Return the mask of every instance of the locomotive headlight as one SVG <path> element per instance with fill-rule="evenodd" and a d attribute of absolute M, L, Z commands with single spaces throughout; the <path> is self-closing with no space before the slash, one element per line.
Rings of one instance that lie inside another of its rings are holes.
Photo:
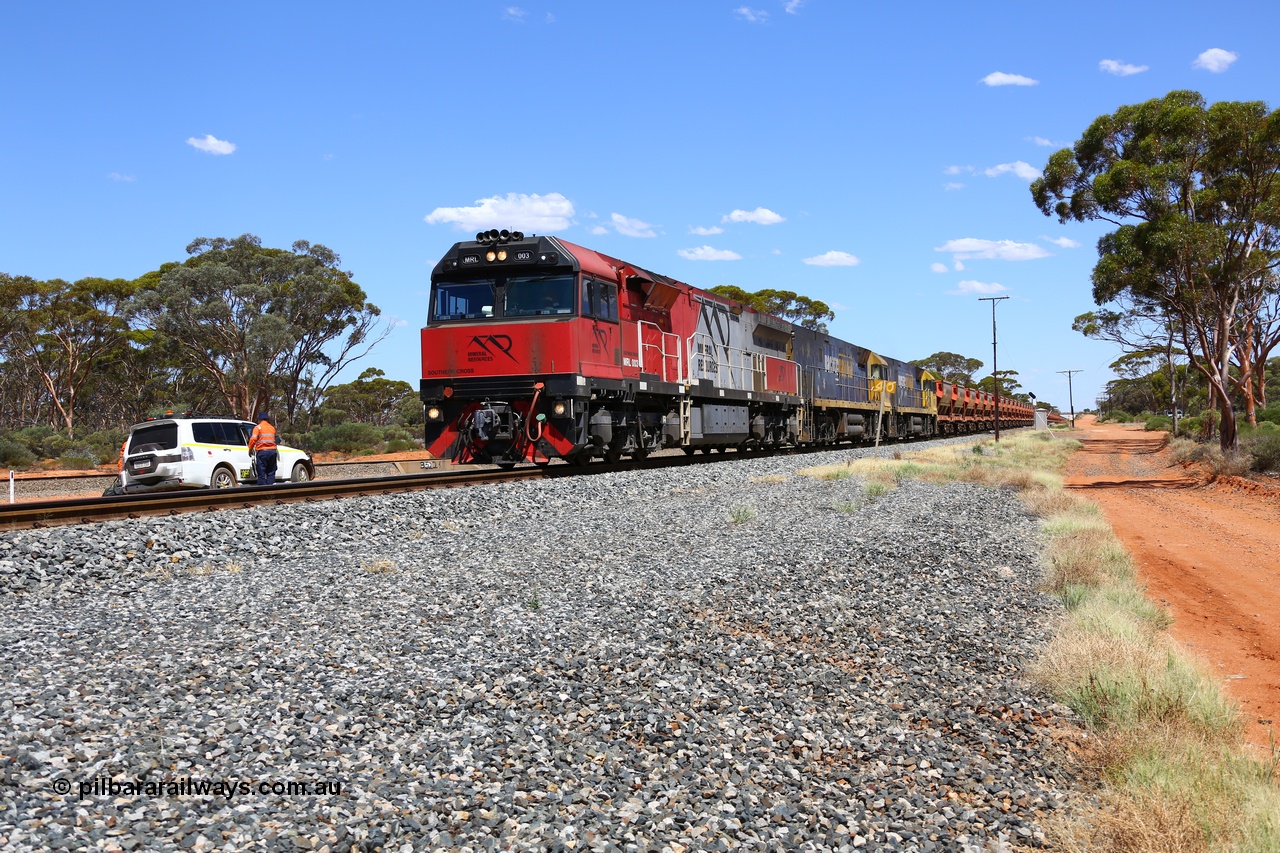
<path fill-rule="evenodd" d="M 507 250 L 503 249 L 497 252 L 497 257 L 498 261 L 505 261 L 508 256 Z"/>
<path fill-rule="evenodd" d="M 441 409 L 435 406 L 427 407 L 426 413 L 426 417 L 428 420 L 435 421 L 441 420 L 442 414 Z"/>
<path fill-rule="evenodd" d="M 487 262 L 494 262 L 497 258 L 497 253 L 493 250 L 489 250 L 485 255 Z"/>
<path fill-rule="evenodd" d="M 552 407 L 553 416 L 558 417 L 569 417 L 573 415 L 572 401 L 566 400 L 561 400 L 554 403 Z"/>

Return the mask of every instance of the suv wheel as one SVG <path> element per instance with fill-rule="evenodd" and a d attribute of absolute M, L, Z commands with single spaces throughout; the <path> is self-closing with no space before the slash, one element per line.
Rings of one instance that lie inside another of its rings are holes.
<path fill-rule="evenodd" d="M 305 464 L 298 462 L 293 466 L 290 480 L 295 483 L 300 482 L 305 482 L 310 480 L 309 472 Z"/>
<path fill-rule="evenodd" d="M 233 488 L 239 485 L 234 473 L 232 470 L 224 466 L 218 466 L 213 473 L 210 484 L 212 488 L 219 489 Z"/>

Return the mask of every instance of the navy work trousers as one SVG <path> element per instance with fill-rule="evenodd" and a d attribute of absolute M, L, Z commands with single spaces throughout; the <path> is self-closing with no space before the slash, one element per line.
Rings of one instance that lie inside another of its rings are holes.
<path fill-rule="evenodd" d="M 265 449 L 256 451 L 258 470 L 257 485 L 274 485 L 275 481 L 278 461 L 278 451 L 274 449 Z"/>

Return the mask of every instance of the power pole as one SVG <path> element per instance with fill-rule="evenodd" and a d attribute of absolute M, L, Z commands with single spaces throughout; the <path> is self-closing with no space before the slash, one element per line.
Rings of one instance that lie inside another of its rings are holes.
<path fill-rule="evenodd" d="M 1073 430 L 1075 427 L 1075 418 L 1073 401 L 1071 377 L 1073 373 L 1082 372 L 1082 370 L 1079 369 L 1075 370 L 1071 370 L 1057 371 L 1058 373 L 1068 375 L 1069 391 L 1069 402 L 1071 414 L 1071 425 Z"/>
<path fill-rule="evenodd" d="M 992 374 L 995 400 L 994 436 L 997 443 L 1000 439 L 999 405 L 1000 401 L 997 366 L 996 319 L 996 306 L 999 301 L 1011 298 L 1007 296 L 1003 297 L 980 297 L 979 301 L 992 301 L 993 349 L 993 370 Z"/>

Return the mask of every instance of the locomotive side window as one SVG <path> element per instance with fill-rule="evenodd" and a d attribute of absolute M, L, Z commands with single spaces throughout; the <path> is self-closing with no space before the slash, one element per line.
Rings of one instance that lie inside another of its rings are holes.
<path fill-rule="evenodd" d="M 590 316 L 612 322 L 617 322 L 619 318 L 617 284 L 589 278 L 584 278 L 582 292 L 582 312 L 584 316 Z"/>
<path fill-rule="evenodd" d="M 546 276 L 512 276 L 505 281 L 504 317 L 561 314 L 572 314 L 574 310 L 574 292 L 575 278 L 570 275 L 550 275 Z"/>
<path fill-rule="evenodd" d="M 495 282 L 492 278 L 478 281 L 458 282 L 437 282 L 434 286 L 430 319 L 437 320 L 475 319 L 493 316 Z"/>

